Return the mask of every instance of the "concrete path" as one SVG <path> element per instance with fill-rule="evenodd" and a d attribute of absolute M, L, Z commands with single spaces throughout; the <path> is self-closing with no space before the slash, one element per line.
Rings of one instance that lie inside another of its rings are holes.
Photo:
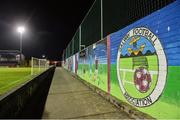
<path fill-rule="evenodd" d="M 45 109 L 42 118 L 48 119 L 56 119 L 54 118 L 62 119 L 67 118 L 78 119 L 90 118 L 95 119 L 102 118 L 116 118 L 125 119 L 130 118 L 127 114 L 120 110 L 100 96 L 92 91 L 86 86 L 66 71 L 61 68 L 56 68 L 56 69 L 52 83 L 50 89 L 46 103 Z"/>

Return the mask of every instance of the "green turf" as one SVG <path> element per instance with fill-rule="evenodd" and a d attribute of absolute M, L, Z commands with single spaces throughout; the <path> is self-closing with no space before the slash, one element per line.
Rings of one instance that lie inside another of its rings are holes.
<path fill-rule="evenodd" d="M 44 69 L 40 69 L 40 72 L 38 68 L 34 68 L 34 73 L 35 74 L 31 75 L 31 68 L 0 68 L 0 95 L 1 95 L 9 91 L 23 83 L 31 79 L 36 75 L 42 72 L 43 70 L 44 72 Z"/>
<path fill-rule="evenodd" d="M 162 100 L 165 102 L 173 104 L 177 106 L 177 104 L 180 108 L 180 79 L 179 81 L 180 75 L 180 67 L 178 66 L 169 66 L 168 69 L 167 81 L 166 84 L 165 89 L 162 96 Z"/>

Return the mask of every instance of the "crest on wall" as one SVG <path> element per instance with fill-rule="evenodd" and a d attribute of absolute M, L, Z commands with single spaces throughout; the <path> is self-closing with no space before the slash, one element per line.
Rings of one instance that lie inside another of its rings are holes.
<path fill-rule="evenodd" d="M 129 31 L 124 37 L 121 42 L 119 46 L 117 58 L 117 74 L 120 87 L 123 94 L 127 101 L 131 104 L 138 107 L 144 107 L 152 105 L 154 102 L 158 100 L 163 91 L 166 82 L 167 68 L 167 63 L 165 54 L 159 39 L 156 35 L 147 28 L 143 27 L 138 27 Z"/>

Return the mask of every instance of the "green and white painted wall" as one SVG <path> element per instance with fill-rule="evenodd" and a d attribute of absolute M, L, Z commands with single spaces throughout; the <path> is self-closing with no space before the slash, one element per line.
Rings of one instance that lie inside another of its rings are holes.
<path fill-rule="evenodd" d="M 75 73 L 83 79 L 122 101 L 127 103 L 135 108 L 156 118 L 180 118 L 180 11 L 180 1 L 175 1 L 169 5 L 145 17 L 122 29 L 116 32 L 111 34 L 102 40 L 86 48 L 80 52 L 70 57 L 64 61 L 65 68 L 70 70 Z"/>

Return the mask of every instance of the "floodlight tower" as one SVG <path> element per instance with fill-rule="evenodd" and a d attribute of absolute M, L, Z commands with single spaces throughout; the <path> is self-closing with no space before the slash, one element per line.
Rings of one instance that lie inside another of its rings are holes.
<path fill-rule="evenodd" d="M 25 27 L 23 26 L 19 26 L 18 28 L 17 26 L 17 31 L 20 35 L 20 61 L 21 61 L 22 47 L 22 40 L 23 34 L 25 31 Z"/>

